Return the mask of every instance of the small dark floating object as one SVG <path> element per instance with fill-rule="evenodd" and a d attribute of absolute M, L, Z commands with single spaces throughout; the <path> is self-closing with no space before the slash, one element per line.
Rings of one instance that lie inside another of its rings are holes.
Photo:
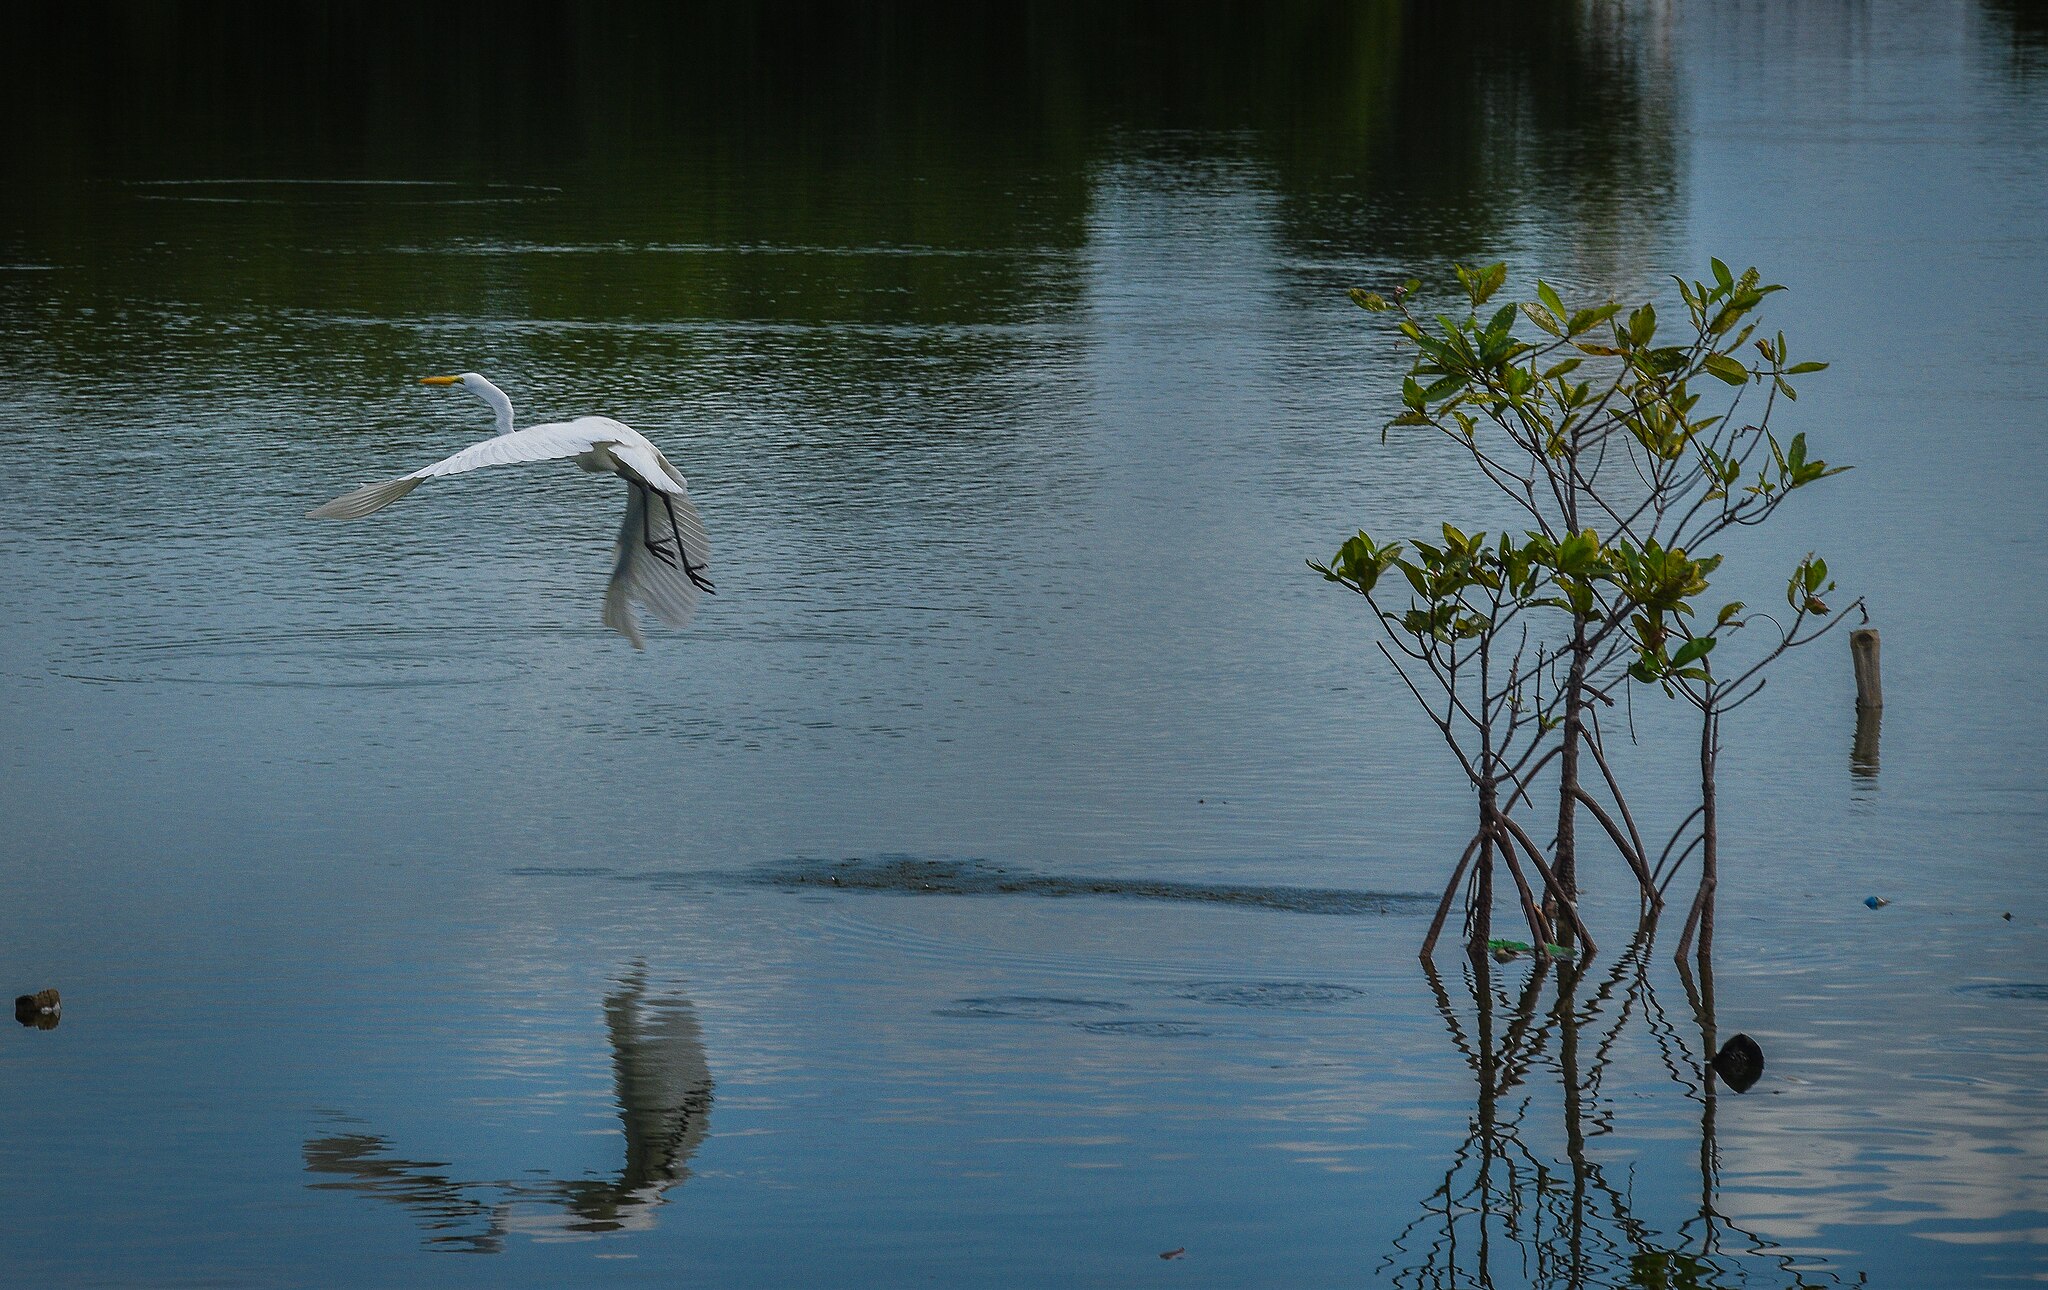
<path fill-rule="evenodd" d="M 1871 896 L 1866 898 L 1864 902 L 1868 908 L 1875 910 L 1882 908 L 1892 903 L 1888 898 L 1876 896 Z"/>
<path fill-rule="evenodd" d="M 2013 921 L 2013 915 L 2009 910 L 2003 913 L 2002 917 L 2004 921 Z"/>
<path fill-rule="evenodd" d="M 1738 1033 L 1726 1042 L 1712 1060 L 1712 1068 L 1731 1089 L 1738 1093 L 1746 1092 L 1755 1085 L 1762 1073 L 1765 1065 L 1764 1055 L 1759 1045 L 1746 1034 Z"/>
<path fill-rule="evenodd" d="M 1163 1260 L 1173 1260 L 1182 1257 L 1186 1251 L 1186 1247 L 1179 1247 L 1172 1250 L 1163 1252 L 1158 1256 Z"/>
<path fill-rule="evenodd" d="M 58 990 L 46 989 L 36 993 L 18 996 L 15 1002 L 15 1015 L 18 1022 L 23 1025 L 45 1030 L 56 1028 L 61 1016 L 61 1000 Z"/>

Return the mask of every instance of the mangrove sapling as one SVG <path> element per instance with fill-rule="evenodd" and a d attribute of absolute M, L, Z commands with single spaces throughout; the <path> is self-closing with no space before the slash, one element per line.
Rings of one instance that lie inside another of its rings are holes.
<path fill-rule="evenodd" d="M 1388 636 L 1377 645 L 1438 730 L 1476 794 L 1476 829 L 1452 872 L 1420 952 L 1428 959 L 1468 870 L 1474 876 L 1465 919 L 1469 948 L 1482 953 L 1490 936 L 1496 857 L 1511 879 L 1538 957 L 1547 960 L 1559 926 L 1569 925 L 1590 954 L 1595 949 L 1569 893 L 1561 891 L 1553 868 L 1502 802 L 1502 793 L 1516 789 L 1555 726 L 1558 694 L 1541 683 L 1553 661 L 1526 616 L 1552 602 L 1551 592 L 1561 585 L 1548 543 L 1538 534 L 1519 544 L 1505 535 L 1491 542 L 1484 533 L 1467 535 L 1446 523 L 1440 544 L 1380 544 L 1364 531 L 1347 540 L 1329 563 L 1310 562 L 1324 577 L 1364 596 Z M 1398 569 L 1413 595 L 1398 611 L 1385 603 L 1382 577 Z M 1540 901 L 1528 871 L 1538 875 L 1546 899 Z M 1564 920 L 1544 913 L 1544 903 L 1551 903 Z"/>
<path fill-rule="evenodd" d="M 1734 400 L 1714 418 L 1691 419 L 1699 400 L 1681 383 L 1668 383 L 1624 443 L 1650 487 L 1627 514 L 1607 510 L 1615 531 L 1609 549 L 1624 600 L 1636 605 L 1629 631 L 1638 654 L 1629 667 L 1632 680 L 1658 683 L 1701 711 L 1701 804 L 1673 833 L 1653 874 L 1661 893 L 1693 848 L 1702 852 L 1701 878 L 1675 952 L 1682 957 L 1697 930 L 1703 956 L 1711 951 L 1714 896 L 1718 885 L 1718 811 L 1716 787 L 1721 717 L 1762 692 L 1765 669 L 1787 650 L 1819 638 L 1842 620 L 1816 624 L 1831 613 L 1821 595 L 1832 592 L 1825 562 L 1809 554 L 1788 581 L 1786 600 L 1794 615 L 1789 626 L 1766 614 L 1746 614 L 1740 601 L 1724 605 L 1709 629 L 1688 626 L 1692 600 L 1721 561 L 1718 555 L 1696 560 L 1686 555 L 1731 528 L 1762 525 L 1798 490 L 1848 469 L 1809 456 L 1804 433 L 1782 443 L 1769 427 L 1780 400 L 1797 401 L 1797 391 L 1788 378 L 1825 369 L 1824 362 L 1790 363 L 1784 333 L 1753 340 L 1760 363 L 1734 358 L 1756 328 L 1737 325 L 1760 298 L 1781 288 L 1761 284 L 1753 267 L 1737 277 L 1715 259 L 1712 282 L 1678 282 L 1704 369 L 1735 389 Z M 1710 654 L 1720 641 L 1756 622 L 1770 623 L 1776 637 L 1746 668 L 1717 676 Z M 1764 406 L 1753 424 L 1737 417 L 1745 394 L 1755 387 L 1764 390 Z M 1700 831 L 1673 860 L 1671 848 L 1696 820 Z M 1726 337 L 1733 338 L 1700 352 L 1701 338 Z M 1650 367 L 1672 364 L 1651 354 Z"/>
<path fill-rule="evenodd" d="M 1583 558 L 1598 556 L 1598 538 L 1580 525 L 1586 493 L 1599 473 L 1607 438 L 1621 430 L 1621 420 L 1609 412 L 1629 370 L 1620 364 L 1598 399 L 1590 382 L 1571 379 L 1584 357 L 1587 338 L 1621 308 L 1612 302 L 1568 314 L 1552 287 L 1539 282 L 1540 314 L 1553 339 L 1532 345 L 1513 334 L 1517 305 L 1504 305 L 1482 324 L 1478 312 L 1506 281 L 1504 263 L 1477 269 L 1453 266 L 1471 306 L 1463 319 L 1437 318 L 1438 333 L 1429 333 L 1407 303 L 1420 283 L 1408 282 L 1389 299 L 1357 290 L 1352 298 L 1369 311 L 1400 310 L 1400 331 L 1417 353 L 1403 385 L 1404 410 L 1388 426 L 1428 425 L 1466 449 L 1478 470 L 1528 514 L 1543 536 L 1559 547 L 1584 546 Z M 1577 883 L 1574 809 L 1584 794 L 1579 778 L 1580 747 L 1586 731 L 1585 705 L 1595 671 L 1593 657 L 1618 618 L 1606 613 L 1595 628 L 1593 597 L 1585 594 L 1572 600 L 1570 642 L 1561 652 L 1565 661 L 1561 742 L 1534 770 L 1558 759 L 1561 788 L 1554 856 L 1560 892 L 1575 898 Z M 1638 882 L 1647 906 L 1658 900 L 1654 888 Z"/>
<path fill-rule="evenodd" d="M 1640 616 L 1631 627 L 1639 652 L 1628 673 L 1637 682 L 1656 685 L 1694 707 L 1700 714 L 1699 767 L 1700 804 L 1672 833 L 1653 876 L 1666 886 L 1694 850 L 1700 851 L 1700 878 L 1674 953 L 1681 963 L 1696 934 L 1701 960 L 1711 957 L 1719 853 L 1717 779 L 1722 717 L 1762 694 L 1768 679 L 1765 670 L 1788 650 L 1811 643 L 1845 621 L 1847 609 L 1863 610 L 1864 600 L 1857 598 L 1838 617 L 1822 597 L 1835 591 L 1825 561 L 1810 552 L 1793 571 L 1784 592 L 1791 615 L 1789 623 L 1735 601 L 1723 605 L 1712 624 L 1693 629 L 1684 621 L 1692 615 L 1690 599 L 1706 590 L 1706 576 L 1720 561 L 1690 561 L 1693 580 L 1684 595 Z M 1766 632 L 1765 646 L 1744 665 L 1716 673 L 1716 652 L 1721 644 L 1754 627 Z M 1622 559 L 1642 565 L 1641 555 L 1621 548 Z"/>
<path fill-rule="evenodd" d="M 1437 317 L 1432 331 L 1410 307 L 1419 283 L 1407 283 L 1390 298 L 1358 290 L 1351 297 L 1366 310 L 1400 312 L 1399 331 L 1416 353 L 1402 389 L 1403 409 L 1382 432 L 1408 425 L 1432 427 L 1466 450 L 1478 471 L 1518 506 L 1559 553 L 1579 546 L 1582 560 L 1596 565 L 1607 557 L 1598 527 L 1645 548 L 1696 548 L 1730 526 L 1761 523 L 1791 490 L 1834 471 L 1803 459 L 1803 437 L 1782 449 L 1768 427 L 1779 396 L 1797 398 L 1787 378 L 1825 365 L 1787 363 L 1784 336 L 1755 342 L 1765 362 L 1752 368 L 1734 356 L 1756 335 L 1755 310 L 1780 286 L 1762 283 L 1754 268 L 1738 276 L 1714 259 L 1711 281 L 1676 280 L 1689 322 L 1676 343 L 1661 343 L 1655 306 L 1645 303 L 1620 320 L 1616 302 L 1569 310 L 1553 287 L 1539 280 L 1534 301 L 1502 306 L 1482 323 L 1479 313 L 1506 281 L 1506 266 L 1454 267 L 1470 305 L 1463 318 Z M 1561 605 L 1570 611 L 1570 636 L 1547 657 L 1563 667 L 1559 740 L 1529 771 L 1530 778 L 1558 761 L 1559 793 L 1553 853 L 1559 891 L 1575 898 L 1578 886 L 1576 812 L 1582 805 L 1593 815 L 1634 872 L 1646 909 L 1662 905 L 1640 835 L 1592 721 L 1593 703 L 1611 703 L 1612 671 L 1634 653 L 1619 634 L 1641 607 L 1617 591 L 1617 581 L 1582 569 L 1574 592 Z M 1720 410 L 1703 409 L 1693 383 L 1708 375 L 1739 388 Z M 1763 414 L 1751 425 L 1735 418 L 1744 387 L 1770 382 Z M 1591 757 L 1612 810 L 1603 807 L 1582 776 L 1582 755 Z M 1767 447 L 1772 466 L 1747 490 L 1733 486 Z M 1527 341 L 1513 330 L 1520 316 L 1545 334 Z"/>

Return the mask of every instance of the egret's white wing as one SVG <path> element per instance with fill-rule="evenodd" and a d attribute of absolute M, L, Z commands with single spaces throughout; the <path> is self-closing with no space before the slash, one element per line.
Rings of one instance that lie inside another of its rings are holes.
<path fill-rule="evenodd" d="M 678 536 L 670 526 L 666 507 L 643 488 L 629 486 L 626 510 L 618 536 L 612 576 L 604 599 L 603 622 L 640 648 L 645 644 L 629 603 L 637 600 L 670 626 L 685 627 L 696 612 L 701 593 L 681 567 L 647 549 L 649 539 L 659 544 Z M 687 496 L 673 497 L 678 521 L 683 521 Z M 681 538 L 689 542 L 688 521 Z M 699 564 L 692 550 L 691 565 Z"/>
<path fill-rule="evenodd" d="M 399 500 L 425 479 L 461 473 L 488 466 L 573 457 L 591 449 L 615 423 L 599 418 L 580 418 L 575 422 L 545 424 L 487 439 L 409 475 L 359 488 L 308 512 L 310 518 L 354 519 L 364 517 Z"/>
<path fill-rule="evenodd" d="M 558 459 L 580 455 L 606 439 L 610 423 L 600 418 L 580 418 L 573 422 L 544 424 L 487 439 L 413 473 L 412 478 L 424 479 L 462 473 L 489 466 Z"/>

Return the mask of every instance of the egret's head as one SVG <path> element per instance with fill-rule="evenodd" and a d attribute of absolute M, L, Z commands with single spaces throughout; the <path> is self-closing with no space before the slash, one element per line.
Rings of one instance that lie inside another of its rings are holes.
<path fill-rule="evenodd" d="M 421 378 L 421 384 L 432 386 L 461 386 L 493 408 L 500 433 L 509 433 L 513 426 L 513 411 L 509 398 L 492 383 L 479 374 L 470 372 L 456 375 Z"/>

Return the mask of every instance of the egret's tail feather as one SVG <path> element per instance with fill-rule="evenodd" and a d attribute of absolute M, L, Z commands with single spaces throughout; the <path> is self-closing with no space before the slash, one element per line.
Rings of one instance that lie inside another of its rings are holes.
<path fill-rule="evenodd" d="M 308 512 L 308 518 L 337 519 L 355 519 L 371 514 L 399 500 L 423 481 L 416 476 L 406 476 L 365 486 L 336 498 Z"/>
<path fill-rule="evenodd" d="M 604 601 L 603 623 L 627 637 L 639 649 L 645 644 L 630 603 L 637 600 L 669 627 L 687 626 L 697 609 L 701 592 L 672 554 L 680 537 L 685 557 L 701 575 L 708 552 L 691 542 L 702 542 L 702 528 L 693 508 L 683 520 L 687 498 L 677 498 L 681 535 L 670 523 L 667 508 L 658 502 L 650 507 L 645 486 L 629 486 L 626 512 L 619 533 L 612 576 Z"/>
<path fill-rule="evenodd" d="M 636 650 L 644 648 L 644 638 L 630 605 L 627 587 L 627 579 L 615 571 L 604 598 L 603 621 L 605 626 L 625 636 Z"/>

